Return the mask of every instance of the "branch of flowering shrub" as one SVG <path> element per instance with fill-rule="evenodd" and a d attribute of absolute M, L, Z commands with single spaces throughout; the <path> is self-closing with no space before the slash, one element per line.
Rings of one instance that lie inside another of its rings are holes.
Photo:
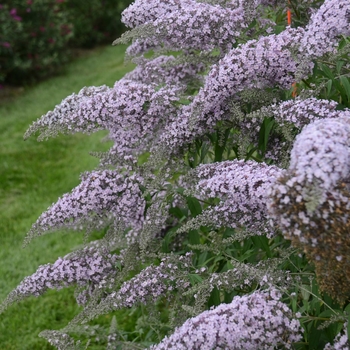
<path fill-rule="evenodd" d="M 256 234 L 262 231 L 256 225 L 270 214 L 282 230 L 285 237 L 304 250 L 315 263 L 320 287 L 342 303 L 350 297 L 349 285 L 350 265 L 350 241 L 347 236 L 348 222 L 350 215 L 349 195 L 348 191 L 350 159 L 349 147 L 350 131 L 349 126 L 350 114 L 347 110 L 337 112 L 337 117 L 318 120 L 305 127 L 297 137 L 292 150 L 290 167 L 286 171 L 273 167 L 248 161 L 221 162 L 197 167 L 194 172 L 199 180 L 195 191 L 200 196 L 206 196 L 225 200 L 215 207 L 207 209 L 201 214 L 184 225 L 178 231 L 179 233 L 205 226 L 221 227 L 219 226 L 233 227 L 242 226 Z M 327 272 L 333 270 L 332 275 Z"/>
<path fill-rule="evenodd" d="M 161 131 L 164 124 L 173 120 L 176 114 L 174 105 L 183 89 L 181 86 L 170 86 L 155 90 L 156 86 L 148 85 L 123 78 L 111 88 L 105 86 L 84 88 L 77 94 L 73 94 L 65 99 L 51 111 L 46 114 L 33 123 L 24 136 L 26 138 L 39 131 L 38 141 L 55 136 L 60 132 L 72 134 L 78 132 L 89 133 L 105 129 L 110 131 L 109 138 L 114 141 L 114 145 L 110 151 L 110 155 L 116 155 L 122 157 L 141 154 L 148 150 L 157 139 L 157 133 Z"/>
<path fill-rule="evenodd" d="M 156 333 L 160 343 L 150 349 L 207 349 L 218 348 L 247 349 L 288 348 L 301 339 L 301 325 L 275 288 L 288 289 L 295 281 L 290 272 L 280 268 L 292 256 L 281 236 L 274 234 L 278 230 L 314 262 L 320 288 L 342 304 L 350 299 L 350 241 L 348 237 L 350 213 L 349 177 L 350 163 L 350 113 L 335 102 L 310 98 L 280 101 L 292 83 L 310 75 L 317 59 L 336 50 L 339 35 L 350 35 L 350 4 L 348 0 L 327 0 L 314 12 L 305 28 L 288 28 L 277 34 L 264 36 L 247 26 L 263 6 L 280 4 L 284 1 L 214 0 L 199 2 L 193 0 L 137 1 L 123 15 L 126 23 L 133 29 L 120 40 L 133 39 L 128 55 L 137 55 L 134 62 L 139 66 L 112 87 L 90 87 L 70 96 L 31 126 L 25 136 L 39 132 L 39 139 L 55 136 L 59 133 L 92 132 L 103 129 L 109 131 L 109 137 L 114 143 L 108 153 L 101 156 L 100 169 L 83 175 L 81 184 L 60 199 L 41 215 L 28 234 L 27 240 L 58 228 L 87 230 L 109 228 L 102 241 L 108 248 L 106 254 L 73 255 L 44 266 L 21 283 L 10 300 L 71 284 L 77 284 L 76 301 L 85 308 L 69 325 L 76 326 L 118 309 L 164 302 L 170 307 L 172 327 L 184 323 L 161 342 L 164 333 Z M 261 161 L 270 158 L 280 165 L 284 160 L 285 168 L 249 160 L 253 158 Z M 49 331 L 46 337 L 64 343 L 66 336 Z M 203 309 L 223 301 L 223 296 L 231 302 L 202 313 Z M 245 255 L 245 242 L 254 242 L 252 255 Z M 240 148 L 253 149 L 243 162 Z M 179 185 L 187 190 L 178 199 L 174 194 Z M 179 51 L 173 56 L 159 55 L 169 49 Z M 220 293 L 214 304 L 210 298 L 215 288 Z M 191 241 L 192 229 L 198 229 L 198 240 Z M 118 257 L 108 252 L 127 247 Z M 160 50 L 153 55 L 142 56 L 151 49 Z M 264 150 L 258 149 L 264 131 Z M 286 246 L 273 247 L 276 240 Z M 344 337 L 334 340 L 341 345 Z M 192 248 L 196 253 L 185 253 Z M 116 242 L 124 238 L 123 245 Z"/>
<path fill-rule="evenodd" d="M 110 170 L 102 170 L 84 174 L 82 177 L 82 181 L 71 193 L 63 195 L 60 199 L 41 215 L 28 233 L 25 240 L 25 244 L 29 243 L 31 239 L 56 229 L 61 228 L 80 230 L 86 229 L 88 231 L 95 229 L 100 229 L 106 226 L 108 222 L 115 220 L 123 220 L 128 227 L 141 227 L 143 220 L 143 215 L 145 207 L 145 201 L 139 186 L 143 180 L 135 174 L 127 176 L 116 171 Z"/>
<path fill-rule="evenodd" d="M 193 102 L 179 111 L 179 118 L 167 126 L 161 140 L 167 147 L 175 151 L 195 138 L 212 131 L 218 121 L 228 119 L 230 114 L 228 102 L 234 95 L 244 90 L 257 87 L 261 88 L 279 85 L 286 88 L 293 82 L 293 74 L 297 69 L 297 64 L 293 59 L 289 51 L 283 48 L 296 43 L 302 36 L 302 31 L 289 28 L 277 36 L 275 35 L 264 37 L 257 41 L 253 40 L 230 51 L 225 57 L 212 67 L 206 78 L 204 86 L 194 98 Z"/>
<path fill-rule="evenodd" d="M 59 258 L 52 264 L 41 265 L 34 274 L 24 279 L 7 297 L 0 307 L 0 314 L 11 304 L 20 301 L 29 296 L 34 296 L 38 297 L 44 293 L 49 289 L 54 289 L 58 290 L 72 285 L 76 285 L 80 287 L 87 287 L 91 292 L 112 275 L 116 273 L 115 263 L 119 260 L 119 256 L 109 253 L 106 249 L 93 246 L 86 246 L 82 251 L 77 251 L 68 255 L 63 258 Z M 88 296 L 85 293 L 78 296 L 77 300 L 79 304 L 86 304 Z"/>
<path fill-rule="evenodd" d="M 168 256 L 162 259 L 158 266 L 151 265 L 145 268 L 134 277 L 129 280 L 124 282 L 120 287 L 118 291 L 114 291 L 110 293 L 91 308 L 87 305 L 85 309 L 71 321 L 72 325 L 79 323 L 85 323 L 103 314 L 123 308 L 130 308 L 135 305 L 142 304 L 146 305 L 155 302 L 159 299 L 166 296 L 170 300 L 175 298 L 174 290 L 178 291 L 180 295 L 190 287 L 190 283 L 187 278 L 187 274 L 192 266 L 191 262 L 192 254 L 188 252 L 186 255 L 178 256 Z"/>

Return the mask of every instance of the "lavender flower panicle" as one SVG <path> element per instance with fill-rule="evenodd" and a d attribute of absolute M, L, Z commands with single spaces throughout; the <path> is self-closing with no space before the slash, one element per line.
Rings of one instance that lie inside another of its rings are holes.
<path fill-rule="evenodd" d="M 279 301 L 281 295 L 275 290 L 271 290 L 266 292 L 257 291 L 250 295 L 236 296 L 230 304 L 222 304 L 215 308 L 204 312 L 193 318 L 189 319 L 171 335 L 163 339 L 161 343 L 150 347 L 151 350 L 175 349 L 178 350 L 198 350 L 196 349 L 209 350 L 219 348 L 238 350 L 244 349 L 248 350 L 265 349 L 270 349 L 274 348 L 278 345 L 282 345 L 287 349 L 291 349 L 291 343 L 295 342 L 301 339 L 301 328 L 298 320 L 292 318 L 292 314 L 286 305 Z"/>
<path fill-rule="evenodd" d="M 26 278 L 18 285 L 16 289 L 11 292 L 1 306 L 0 312 L 4 310 L 8 305 L 21 300 L 29 296 L 34 296 L 38 297 L 44 293 L 49 289 L 54 289 L 58 290 L 71 285 L 96 287 L 102 281 L 112 274 L 116 273 L 114 265 L 118 259 L 117 255 L 111 254 L 106 251 L 98 250 L 93 247 L 85 247 L 82 251 L 73 253 L 68 255 L 63 258 L 59 258 L 52 264 L 41 265 L 34 274 Z"/>
<path fill-rule="evenodd" d="M 340 35 L 350 35 L 350 4 L 348 0 L 326 0 L 322 6 L 312 15 L 309 23 L 305 29 L 306 31 L 304 37 L 301 39 L 299 51 L 301 54 L 310 56 L 310 58 L 320 57 L 329 52 L 333 52 L 337 44 L 337 37 Z"/>
<path fill-rule="evenodd" d="M 269 225 L 265 221 L 266 213 L 266 191 L 271 187 L 274 182 L 282 173 L 281 169 L 261 163 L 251 161 L 235 160 L 201 165 L 196 168 L 193 174 L 198 181 L 195 187 L 194 191 L 198 196 L 206 198 L 219 198 L 221 201 L 217 206 L 208 208 L 200 215 L 195 218 L 186 225 L 181 227 L 181 231 L 196 228 L 202 225 L 208 225 L 216 227 L 225 226 L 235 228 L 240 228 L 244 227 L 249 231 L 255 232 L 255 234 L 271 234 Z"/>
<path fill-rule="evenodd" d="M 303 99 L 297 98 L 293 100 L 284 101 L 278 104 L 272 105 L 271 109 L 276 122 L 283 125 L 286 122 L 291 123 L 297 128 L 301 129 L 305 126 L 319 119 L 331 118 L 335 118 L 339 116 L 339 112 L 340 111 L 336 110 L 338 103 L 334 101 L 325 100 L 313 98 Z"/>
<path fill-rule="evenodd" d="M 51 111 L 44 115 L 30 127 L 25 136 L 26 138 L 40 130 L 39 140 L 56 135 L 60 132 L 67 133 L 74 133 L 79 132 L 90 133 L 100 130 L 109 130 L 111 139 L 115 142 L 113 151 L 122 156 L 128 156 L 134 153 L 138 154 L 147 150 L 148 145 L 156 140 L 157 130 L 161 130 L 167 120 L 173 121 L 175 110 L 172 104 L 179 99 L 178 95 L 183 89 L 177 86 L 164 87 L 156 92 L 154 84 L 148 85 L 123 78 L 111 88 L 104 86 L 96 88 L 83 88 L 77 95 L 73 94 L 65 99 Z"/>
<path fill-rule="evenodd" d="M 144 24 L 156 21 L 159 18 L 171 13 L 176 13 L 184 7 L 190 7 L 198 4 L 192 0 L 161 0 L 144 2 L 143 0 L 136 0 L 127 8 L 122 12 L 122 20 L 125 25 L 130 28 L 134 28 Z M 246 3 L 252 2 L 255 9 L 260 4 L 266 5 L 272 0 L 245 0 L 211 0 L 207 1 L 201 1 L 202 4 L 206 2 L 215 6 L 232 9 L 242 9 Z"/>
<path fill-rule="evenodd" d="M 145 2 L 141 0 L 136 0 L 122 12 L 122 21 L 127 27 L 132 28 L 139 26 L 146 23 L 155 21 L 159 17 L 166 13 L 171 12 L 176 12 L 184 1 L 175 0 L 157 1 L 151 1 Z"/>
<path fill-rule="evenodd" d="M 185 1 L 180 1 L 176 11 L 170 10 L 166 11 L 158 9 L 156 18 L 148 16 L 146 23 L 152 29 L 152 33 L 146 37 L 147 46 L 145 47 L 142 42 L 136 40 L 128 49 L 128 53 L 139 54 L 144 53 L 144 49 L 156 49 L 160 47 L 170 49 L 184 49 L 208 51 L 218 47 L 225 51 L 232 48 L 236 38 L 247 25 L 243 6 L 235 9 L 226 8 L 198 2 L 191 0 Z"/>
<path fill-rule="evenodd" d="M 269 192 L 270 199 L 267 206 L 271 217 L 277 222 L 286 238 L 292 240 L 293 244 L 302 248 L 305 252 L 314 262 L 321 289 L 327 292 L 341 303 L 343 303 L 350 298 L 349 278 L 350 274 L 350 242 L 348 236 L 350 213 L 349 172 L 350 168 L 350 115 L 348 110 L 339 113 L 339 118 L 319 120 L 307 126 L 296 139 L 291 154 L 291 162 L 289 167 L 276 182 Z"/>
<path fill-rule="evenodd" d="M 331 118 L 335 118 L 339 116 L 339 112 L 337 109 L 338 103 L 332 100 L 328 100 L 318 99 L 313 97 L 304 99 L 297 97 L 297 98 L 265 106 L 248 114 L 243 117 L 239 127 L 244 129 L 245 132 L 255 132 L 261 125 L 261 123 L 265 117 L 273 116 L 276 123 L 281 126 L 289 124 L 296 128 L 301 129 L 305 126 L 319 119 Z"/>
<path fill-rule="evenodd" d="M 290 168 L 295 172 L 297 177 L 293 181 L 302 183 L 304 181 L 311 183 L 316 179 L 319 186 L 325 189 L 330 189 L 336 185 L 339 180 L 346 179 L 349 173 L 350 167 L 349 137 L 350 133 L 350 112 L 343 112 L 341 117 L 332 119 L 325 119 L 315 122 L 304 128 L 302 133 L 296 139 L 291 155 L 291 161 Z"/>
<path fill-rule="evenodd" d="M 44 115 L 31 125 L 24 135 L 25 140 L 38 131 L 42 133 L 38 136 L 38 140 L 44 140 L 48 138 L 57 136 L 59 132 L 68 132 L 72 133 L 77 132 L 85 132 L 89 133 L 103 129 L 103 125 L 95 118 L 92 118 L 91 109 L 93 106 L 90 101 L 95 98 L 100 99 L 102 95 L 111 89 L 105 85 L 98 87 L 85 87 L 80 90 L 78 94 L 74 93 L 62 100 L 60 104 L 56 105 L 53 111 L 50 111 Z"/>
<path fill-rule="evenodd" d="M 58 228 L 81 229 L 87 224 L 94 228 L 105 227 L 105 219 L 121 219 L 131 226 L 137 226 L 142 223 L 145 204 L 139 185 L 142 179 L 135 175 L 127 177 L 116 171 L 110 170 L 105 170 L 101 171 L 94 171 L 83 176 L 81 184 L 79 185 L 68 194 L 63 195 L 59 200 L 40 216 L 27 235 L 26 242 L 28 242 L 34 237 Z"/>

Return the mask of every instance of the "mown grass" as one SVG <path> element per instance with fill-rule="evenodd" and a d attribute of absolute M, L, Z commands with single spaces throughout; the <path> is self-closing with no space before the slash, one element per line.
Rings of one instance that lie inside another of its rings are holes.
<path fill-rule="evenodd" d="M 41 213 L 60 196 L 69 191 L 79 183 L 79 174 L 84 171 L 93 169 L 98 163 L 97 159 L 90 156 L 88 152 L 106 150 L 109 146 L 100 142 L 104 134 L 63 136 L 39 144 L 34 137 L 23 142 L 23 134 L 31 123 L 43 114 L 50 110 L 65 97 L 73 92 L 77 92 L 84 86 L 105 84 L 111 86 L 127 72 L 132 69 L 132 65 L 124 65 L 124 46 L 98 48 L 69 64 L 60 75 L 32 87 L 27 88 L 18 96 L 1 103 L 0 108 L 0 127 L 1 139 L 0 146 L 0 296 L 1 302 L 22 279 L 35 271 L 39 265 L 54 261 L 57 257 L 65 255 L 82 242 L 82 234 L 75 233 L 67 235 L 52 234 L 38 238 L 23 250 L 22 245 L 26 233 Z M 74 301 L 73 289 L 58 291 L 50 291 L 40 298 L 30 298 L 16 305 L 12 305 L 0 317 L 0 349 L 54 349 L 37 335 L 44 329 L 58 329 L 63 327 L 79 310 Z"/>

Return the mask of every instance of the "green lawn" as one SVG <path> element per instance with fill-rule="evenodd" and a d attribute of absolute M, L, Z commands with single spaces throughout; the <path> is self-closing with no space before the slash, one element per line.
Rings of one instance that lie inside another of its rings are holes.
<path fill-rule="evenodd" d="M 105 133 L 98 133 L 90 136 L 78 134 L 73 136 L 62 136 L 39 144 L 34 137 L 23 142 L 23 135 L 30 123 L 51 109 L 65 97 L 85 86 L 105 84 L 111 86 L 133 67 L 124 65 L 124 46 L 98 48 L 69 64 L 60 75 L 24 90 L 20 95 L 0 104 L 0 131 L 1 135 L 0 150 L 0 294 L 1 301 L 26 276 L 34 272 L 39 265 L 54 261 L 57 257 L 65 255 L 82 242 L 82 234 L 74 233 L 68 235 L 52 234 L 36 239 L 23 250 L 22 245 L 25 235 L 40 214 L 60 196 L 71 189 L 79 183 L 79 174 L 86 170 L 91 170 L 98 164 L 98 160 L 89 155 L 89 151 L 100 151 L 108 149 L 108 145 L 100 142 Z M 51 291 L 39 298 L 30 298 L 17 305 L 13 305 L 0 316 L 0 349 L 41 349 L 53 349 L 46 342 L 37 336 L 39 332 L 45 329 L 61 329 L 79 311 L 74 302 L 73 290 L 64 290 L 59 292 Z"/>

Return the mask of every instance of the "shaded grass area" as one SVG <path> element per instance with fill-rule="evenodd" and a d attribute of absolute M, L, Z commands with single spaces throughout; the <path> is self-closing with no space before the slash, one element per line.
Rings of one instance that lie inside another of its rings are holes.
<path fill-rule="evenodd" d="M 79 183 L 79 176 L 83 171 L 91 170 L 98 164 L 98 160 L 89 155 L 89 151 L 100 151 L 107 150 L 109 145 L 100 142 L 105 133 L 101 132 L 93 135 L 84 135 L 62 136 L 39 144 L 34 137 L 23 142 L 23 134 L 31 123 L 73 92 L 77 92 L 84 86 L 105 84 L 111 86 L 127 72 L 132 69 L 132 65 L 124 65 L 124 46 L 99 48 L 69 64 L 61 75 L 24 90 L 19 96 L 3 101 L 0 106 L 0 127 L 1 139 L 0 146 L 0 297 L 1 301 L 25 277 L 35 272 L 39 265 L 55 261 L 59 256 L 63 256 L 82 243 L 83 237 L 81 233 L 63 234 L 51 234 L 36 239 L 26 248 L 22 248 L 23 239 L 40 214 L 63 194 L 69 191 Z M 66 325 L 79 310 L 75 303 L 72 289 L 58 291 L 50 291 L 40 298 L 30 298 L 17 305 L 12 305 L 0 317 L 0 349 L 54 349 L 37 335 L 44 329 L 58 329 Z"/>

